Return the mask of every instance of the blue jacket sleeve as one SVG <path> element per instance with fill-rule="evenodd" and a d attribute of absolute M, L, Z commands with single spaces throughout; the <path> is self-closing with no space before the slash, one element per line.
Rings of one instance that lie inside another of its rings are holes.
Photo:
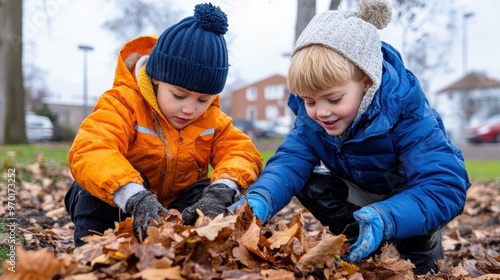
<path fill-rule="evenodd" d="M 447 223 L 461 212 L 465 204 L 466 192 L 470 185 L 463 158 L 459 149 L 446 136 L 439 117 L 435 114 L 433 110 L 427 107 L 425 116 L 421 118 L 408 116 L 402 119 L 394 129 L 394 140 L 401 162 L 401 172 L 405 174 L 408 179 L 409 189 L 397 194 L 386 200 L 372 204 L 383 218 L 387 230 L 391 232 L 393 237 L 400 239 L 424 234 Z"/>
<path fill-rule="evenodd" d="M 246 193 L 257 193 L 263 196 L 269 205 L 269 212 L 266 220 L 271 218 L 291 201 L 292 197 L 299 193 L 309 178 L 315 166 L 319 165 L 320 161 L 314 150 L 309 143 L 311 142 L 307 137 L 300 129 L 294 128 L 285 138 L 283 142 L 277 150 L 276 154 L 270 158 L 262 173 L 254 184 L 248 189 Z"/>

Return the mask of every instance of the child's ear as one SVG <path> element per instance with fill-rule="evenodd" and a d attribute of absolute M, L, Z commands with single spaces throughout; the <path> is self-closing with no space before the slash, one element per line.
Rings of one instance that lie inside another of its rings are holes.
<path fill-rule="evenodd" d="M 159 85 L 159 81 L 153 78 L 151 78 L 153 84 L 155 85 Z"/>
<path fill-rule="evenodd" d="M 363 82 L 364 87 L 363 88 L 365 93 L 373 84 L 373 83 L 370 78 L 366 75 L 365 76 L 362 82 Z"/>

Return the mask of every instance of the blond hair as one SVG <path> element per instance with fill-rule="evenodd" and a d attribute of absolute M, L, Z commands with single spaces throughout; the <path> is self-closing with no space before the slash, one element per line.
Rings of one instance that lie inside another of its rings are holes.
<path fill-rule="evenodd" d="M 367 75 L 358 67 L 345 57 L 333 50 L 322 45 L 314 44 L 305 47 L 297 51 L 291 59 L 288 74 L 287 81 L 289 89 L 292 93 L 303 94 L 312 94 L 332 87 L 338 85 L 342 85 L 352 80 L 358 82 L 363 80 Z"/>

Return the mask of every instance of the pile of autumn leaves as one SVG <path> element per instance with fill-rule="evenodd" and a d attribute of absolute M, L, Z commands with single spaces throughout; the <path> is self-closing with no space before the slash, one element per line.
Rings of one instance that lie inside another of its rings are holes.
<path fill-rule="evenodd" d="M 308 230 L 301 210 L 289 217 L 274 221 L 264 225 L 253 216 L 247 204 L 243 204 L 234 215 L 216 217 L 212 220 L 202 214 L 194 226 L 184 225 L 180 213 L 171 208 L 172 215 L 164 217 L 158 226 L 148 228 L 148 237 L 140 244 L 133 235 L 131 218 L 116 224 L 115 230 L 110 229 L 103 234 L 86 237 L 87 245 L 55 254 L 46 247 L 54 246 L 60 249 L 71 243 L 71 229 L 55 228 L 45 230 L 43 234 L 29 233 L 23 235 L 26 241 L 38 241 L 44 249 L 26 250 L 21 246 L 17 247 L 15 272 L 9 271 L 10 263 L 4 262 L 2 279 L 207 279 L 403 279 L 414 279 L 413 264 L 407 260 L 402 260 L 394 247 L 389 244 L 384 246 L 381 253 L 370 259 L 353 264 L 348 263 L 341 258 L 348 251 L 350 246 L 343 235 L 336 236 L 327 231 L 317 232 Z M 483 246 L 461 246 L 469 243 L 460 237 L 459 228 L 460 222 L 449 224 L 450 236 L 445 236 L 444 244 L 448 251 L 456 251 L 464 261 L 460 264 L 440 263 L 440 272 L 416 277 L 420 279 L 500 279 L 500 268 L 500 256 L 488 253 Z M 481 209 L 489 209 L 484 215 L 494 220 L 499 210 L 495 201 L 499 201 L 497 188 L 476 187 L 469 193 L 472 200 L 465 212 L 474 213 L 469 220 L 479 218 Z M 48 177 L 56 178 L 40 159 L 37 163 L 23 171 L 31 173 L 38 180 L 36 184 L 45 186 Z M 45 189 L 22 182 L 19 195 L 31 205 L 34 200 L 28 197 L 47 197 L 32 191 Z M 45 199 L 40 207 L 49 210 L 46 214 L 64 211 L 61 205 L 47 202 L 59 200 L 63 192 L 52 192 L 51 199 Z M 475 236 L 491 236 L 487 233 L 475 232 Z"/>
<path fill-rule="evenodd" d="M 336 236 L 324 231 L 317 237 L 312 237 L 303 230 L 304 220 L 301 214 L 297 214 L 288 222 L 283 221 L 272 225 L 263 226 L 251 213 L 249 207 L 245 204 L 233 215 L 224 217 L 221 215 L 212 220 L 202 214 L 194 226 L 184 226 L 180 213 L 173 210 L 172 216 L 165 216 L 158 226 L 149 228 L 147 238 L 140 244 L 132 234 L 132 222 L 130 218 L 116 225 L 114 230 L 110 229 L 103 234 L 85 237 L 87 244 L 77 248 L 73 252 L 54 255 L 47 248 L 35 251 L 26 251 L 20 246 L 17 251 L 18 259 L 15 273 L 7 270 L 8 263 L 4 263 L 4 279 L 178 279 L 415 279 L 412 270 L 414 266 L 410 261 L 401 259 L 393 246 L 387 245 L 383 248 L 382 253 L 374 258 L 354 264 L 349 264 L 340 258 L 348 249 L 349 245 L 343 235 Z M 464 277 L 463 268 L 458 267 L 456 271 L 451 270 L 439 277 L 435 276 L 418 277 L 428 279 L 472 279 L 472 277 Z"/>
<path fill-rule="evenodd" d="M 363 279 L 395 276 L 412 279 L 413 275 L 411 262 L 399 259 L 397 252 L 389 245 L 376 260 L 363 262 L 362 275 L 355 265 L 347 263 L 339 258 L 346 252 L 348 246 L 343 235 L 337 236 L 324 232 L 319 237 L 313 238 L 303 231 L 303 217 L 298 213 L 291 221 L 278 223 L 271 227 L 262 225 L 251 213 L 247 205 L 240 207 L 235 215 L 225 216 L 220 215 L 212 220 L 202 215 L 194 226 L 184 226 L 180 214 L 174 210 L 172 215 L 166 218 L 156 227 L 150 227 L 145 241 L 140 243 L 133 237 L 131 218 L 117 224 L 116 229 L 107 231 L 102 235 L 93 235 L 86 238 L 87 244 L 77 248 L 72 252 L 54 255 L 47 249 L 35 251 L 25 251 L 20 246 L 17 251 L 19 259 L 16 266 L 16 272 L 9 272 L 4 262 L 5 279 L 103 279 L 107 278 L 120 279 L 295 279 L 299 278 L 326 279 Z"/>

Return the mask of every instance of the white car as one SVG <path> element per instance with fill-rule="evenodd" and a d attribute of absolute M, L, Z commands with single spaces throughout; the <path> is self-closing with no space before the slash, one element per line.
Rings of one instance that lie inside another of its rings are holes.
<path fill-rule="evenodd" d="M 26 135 L 29 142 L 41 141 L 45 141 L 52 140 L 54 136 L 54 128 L 53 124 L 49 118 L 45 116 L 33 115 L 25 115 L 26 131 Z"/>

